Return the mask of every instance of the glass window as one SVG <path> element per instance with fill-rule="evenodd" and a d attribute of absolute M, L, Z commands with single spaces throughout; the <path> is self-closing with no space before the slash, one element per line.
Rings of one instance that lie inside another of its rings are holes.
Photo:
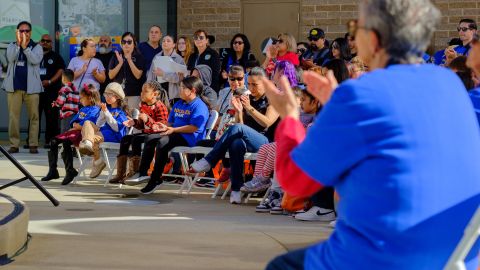
<path fill-rule="evenodd" d="M 114 47 L 119 47 L 120 37 L 127 28 L 127 0 L 58 0 L 58 21 L 60 33 L 59 41 L 60 45 L 60 53 L 68 63 L 71 58 L 75 57 L 81 43 L 84 38 L 93 38 L 97 43 L 100 36 L 105 34 L 111 36 Z"/>

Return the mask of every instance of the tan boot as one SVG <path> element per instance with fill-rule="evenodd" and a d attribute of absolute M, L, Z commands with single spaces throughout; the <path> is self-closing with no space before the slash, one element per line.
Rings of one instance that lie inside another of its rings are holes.
<path fill-rule="evenodd" d="M 129 166 L 128 171 L 126 174 L 125 180 L 132 176 L 136 174 L 139 170 L 141 159 L 141 157 L 139 156 L 131 156 L 133 157 L 129 157 Z"/>
<path fill-rule="evenodd" d="M 116 173 L 117 173 L 115 177 L 109 180 L 109 183 L 114 184 L 123 183 L 123 182 L 126 177 L 125 176 L 127 164 L 127 155 L 120 155 L 122 156 L 118 156 L 116 162 Z"/>

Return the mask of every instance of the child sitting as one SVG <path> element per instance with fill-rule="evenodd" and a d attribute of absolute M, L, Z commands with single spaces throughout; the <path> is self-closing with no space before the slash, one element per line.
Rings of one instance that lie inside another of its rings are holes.
<path fill-rule="evenodd" d="M 141 155 L 142 151 L 141 146 L 144 141 L 159 140 L 160 124 L 167 124 L 168 118 L 168 107 L 164 104 L 169 104 L 167 96 L 165 91 L 157 81 L 149 81 L 143 85 L 141 94 L 140 113 L 138 119 L 129 118 L 123 124 L 128 127 L 133 126 L 143 132 L 124 136 L 120 142 L 120 151 L 117 157 L 117 175 L 108 182 L 113 184 L 124 183 L 124 179 L 131 177 L 136 174 L 139 170 Z M 129 157 L 129 149 L 132 145 L 132 151 Z M 127 158 L 129 166 L 127 173 Z M 159 95 L 161 95 L 161 100 L 158 100 Z"/>
<path fill-rule="evenodd" d="M 82 141 L 79 146 L 80 153 L 86 155 L 94 155 L 93 166 L 90 174 L 90 178 L 96 178 L 102 171 L 106 165 L 103 159 L 100 157 L 99 144 L 104 141 L 118 143 L 121 141 L 122 137 L 126 135 L 126 128 L 123 123 L 128 119 L 125 111 L 126 107 L 124 104 L 125 95 L 121 85 L 113 81 L 112 83 L 108 84 L 105 90 L 104 95 L 107 104 L 103 103 L 102 102 L 100 114 L 95 124 L 86 120 L 82 128 Z"/>
<path fill-rule="evenodd" d="M 52 102 L 52 107 L 59 107 L 60 109 L 59 116 L 61 124 L 61 133 L 68 131 L 71 119 L 78 113 L 79 107 L 79 94 L 76 88 L 72 82 L 74 77 L 74 72 L 69 69 L 65 69 L 62 74 L 62 81 L 63 87 L 59 90 L 58 95 L 56 101 Z"/>
<path fill-rule="evenodd" d="M 46 176 L 41 179 L 43 181 L 47 181 L 59 178 L 57 167 L 58 155 L 58 145 L 63 144 L 62 158 L 65 164 L 66 174 L 62 182 L 62 185 L 68 185 L 79 173 L 73 168 L 73 152 L 71 146 L 74 145 L 78 145 L 81 140 L 81 131 L 85 121 L 90 121 L 94 122 L 97 120 L 99 113 L 100 95 L 97 89 L 92 85 L 87 85 L 85 84 L 81 90 L 80 95 L 80 102 L 83 106 L 70 122 L 70 129 L 67 131 L 57 136 L 51 140 L 51 147 L 48 152 L 49 170 Z"/>

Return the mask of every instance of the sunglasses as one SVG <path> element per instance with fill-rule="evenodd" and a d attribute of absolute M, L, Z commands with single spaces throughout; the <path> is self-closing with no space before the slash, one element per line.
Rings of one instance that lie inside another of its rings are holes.
<path fill-rule="evenodd" d="M 245 43 L 241 41 L 236 41 L 232 43 L 234 44 L 232 45 L 242 45 Z"/>
<path fill-rule="evenodd" d="M 204 36 L 194 36 L 194 40 L 203 40 L 207 38 Z"/>
<path fill-rule="evenodd" d="M 43 43 L 51 43 L 52 41 L 53 40 L 41 39 L 40 42 Z"/>
<path fill-rule="evenodd" d="M 133 44 L 133 40 L 122 40 L 121 43 L 122 45 L 129 44 L 127 45 L 132 45 Z"/>
<path fill-rule="evenodd" d="M 240 82 L 244 80 L 244 77 L 229 77 L 229 80 L 233 82 L 235 81 Z"/>
<path fill-rule="evenodd" d="M 302 49 L 304 48 L 301 49 L 297 49 L 297 53 L 301 53 L 302 54 L 306 52 L 306 49 Z"/>
<path fill-rule="evenodd" d="M 17 30 L 21 33 L 28 33 L 32 30 L 27 29 L 29 30 Z"/>
<path fill-rule="evenodd" d="M 457 31 L 460 32 L 465 32 L 469 30 L 471 30 L 471 28 L 467 27 L 457 27 Z"/>
<path fill-rule="evenodd" d="M 319 40 L 321 38 L 318 38 L 308 37 L 309 42 L 310 41 L 314 41 L 315 42 Z"/>

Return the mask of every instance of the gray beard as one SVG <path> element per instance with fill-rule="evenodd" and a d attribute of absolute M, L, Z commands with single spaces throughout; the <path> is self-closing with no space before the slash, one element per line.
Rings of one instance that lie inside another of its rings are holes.
<path fill-rule="evenodd" d="M 107 54 L 111 52 L 113 50 L 110 48 L 100 47 L 99 49 L 99 53 L 102 54 Z"/>

